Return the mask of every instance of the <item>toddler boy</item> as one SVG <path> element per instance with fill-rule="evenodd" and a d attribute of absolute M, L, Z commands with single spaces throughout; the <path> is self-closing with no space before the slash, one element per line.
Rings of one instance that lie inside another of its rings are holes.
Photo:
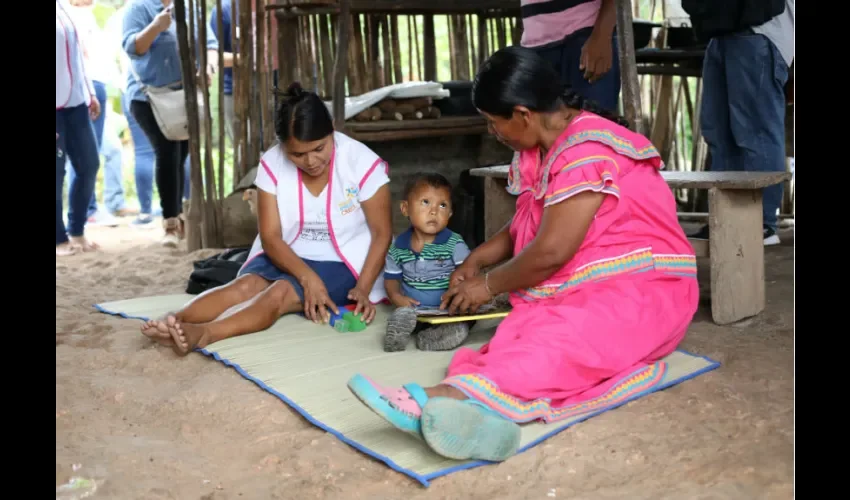
<path fill-rule="evenodd" d="M 417 345 L 420 350 L 450 350 L 460 346 L 469 334 L 469 322 L 459 322 L 419 328 L 415 311 L 417 307 L 439 307 L 442 296 L 448 288 L 450 275 L 467 257 L 470 252 L 462 237 L 446 228 L 452 213 L 450 182 L 443 176 L 434 172 L 414 177 L 406 186 L 401 204 L 401 213 L 409 219 L 411 227 L 396 238 L 387 253 L 384 277 L 388 298 L 397 308 L 388 320 L 384 349 L 388 352 L 404 350 L 412 334 L 418 330 Z"/>

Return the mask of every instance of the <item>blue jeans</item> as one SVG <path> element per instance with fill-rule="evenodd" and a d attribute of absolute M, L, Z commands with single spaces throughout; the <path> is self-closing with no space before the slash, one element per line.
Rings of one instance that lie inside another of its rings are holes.
<path fill-rule="evenodd" d="M 58 136 L 56 144 L 56 245 L 68 241 L 68 236 L 82 236 L 88 215 L 87 209 L 93 193 L 99 162 L 97 143 L 88 108 L 84 103 L 77 106 L 56 111 L 56 132 Z M 73 161 L 76 178 L 70 185 L 69 196 L 68 226 L 66 229 L 62 216 L 63 190 L 66 161 L 66 156 Z"/>
<path fill-rule="evenodd" d="M 701 114 L 701 129 L 711 152 L 711 171 L 785 172 L 785 101 L 784 86 L 788 77 L 788 67 L 778 50 L 770 40 L 761 34 L 743 33 L 711 40 L 705 52 L 703 75 L 703 92 Z M 783 197 L 783 184 L 777 184 L 763 189 L 763 224 L 775 230 L 777 226 L 777 214 Z"/>
<path fill-rule="evenodd" d="M 126 95 L 122 95 L 122 110 L 127 121 L 133 144 L 134 152 L 134 172 L 137 195 L 140 203 L 140 213 L 145 214 L 152 214 L 153 181 L 155 157 L 153 147 L 130 111 L 129 102 Z"/>
<path fill-rule="evenodd" d="M 94 128 L 99 154 L 104 155 L 104 201 L 109 211 L 116 212 L 124 208 L 125 204 L 123 194 L 121 145 L 116 143 L 114 135 L 109 135 L 104 141 L 104 130 L 108 104 L 106 85 L 99 81 L 93 81 L 96 97 L 101 107 L 101 112 L 97 119 L 92 122 Z M 93 215 L 97 210 L 98 206 L 95 193 L 93 192 L 88 209 L 88 216 Z M 69 185 L 73 185 L 75 178 L 75 173 L 72 162 L 68 160 L 67 170 Z"/>
<path fill-rule="evenodd" d="M 615 35 L 612 42 L 612 65 L 610 71 L 593 83 L 588 82 L 584 77 L 584 71 L 579 69 L 582 48 L 589 38 L 592 30 L 588 28 L 580 30 L 570 35 L 563 41 L 553 46 L 535 49 L 537 53 L 554 65 L 561 77 L 564 85 L 569 86 L 585 99 L 595 101 L 600 107 L 617 114 L 619 107 L 619 98 L 621 83 L 617 40 Z"/>

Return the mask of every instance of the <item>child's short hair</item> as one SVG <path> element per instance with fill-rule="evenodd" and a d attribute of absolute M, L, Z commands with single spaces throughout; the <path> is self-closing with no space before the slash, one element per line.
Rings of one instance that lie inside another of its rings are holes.
<path fill-rule="evenodd" d="M 451 184 L 446 177 L 438 173 L 423 173 L 412 176 L 406 184 L 403 193 L 403 199 L 407 200 L 410 194 L 414 192 L 419 187 L 425 185 L 435 188 L 446 188 L 451 194 L 452 188 Z"/>

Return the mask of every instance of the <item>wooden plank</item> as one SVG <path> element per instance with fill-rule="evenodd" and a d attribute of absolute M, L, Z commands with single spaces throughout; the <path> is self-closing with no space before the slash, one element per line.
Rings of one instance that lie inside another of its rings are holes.
<path fill-rule="evenodd" d="M 670 171 L 661 173 L 670 188 L 703 189 L 715 188 L 726 190 L 749 190 L 758 189 L 783 182 L 790 177 L 790 173 L 782 172 L 744 172 L 740 171 L 732 172 L 692 172 Z"/>
<path fill-rule="evenodd" d="M 354 132 L 394 131 L 401 130 L 466 127 L 477 126 L 483 126 L 486 133 L 486 122 L 481 116 L 472 116 L 468 117 L 444 117 L 433 119 L 409 120 L 382 120 L 367 122 L 350 122 L 346 124 L 347 128 Z"/>
<path fill-rule="evenodd" d="M 760 190 L 741 191 L 710 188 L 709 193 L 709 251 L 711 263 L 711 304 L 713 321 L 718 324 L 729 324 L 759 314 L 765 308 L 765 288 L 764 247 L 762 231 L 762 195 Z"/>
<path fill-rule="evenodd" d="M 471 176 L 492 178 L 507 179 L 508 173 L 509 165 L 499 165 L 501 166 L 483 167 L 470 169 L 470 174 Z"/>
<path fill-rule="evenodd" d="M 784 172 L 724 172 L 662 171 L 662 176 L 671 188 L 708 189 L 715 187 L 726 190 L 749 190 L 758 189 L 783 182 L 790 178 L 790 173 Z M 507 178 L 509 165 L 501 165 L 490 167 L 483 167 L 470 170 L 470 175 L 480 177 Z"/>
<path fill-rule="evenodd" d="M 505 226 L 511 219 L 515 212 L 516 198 L 506 191 L 506 181 L 502 179 L 490 178 L 486 178 L 484 185 L 485 240 L 489 239 Z"/>
<path fill-rule="evenodd" d="M 690 243 L 694 250 L 696 257 L 709 257 L 710 255 L 709 241 L 704 239 L 688 238 L 689 243 Z"/>

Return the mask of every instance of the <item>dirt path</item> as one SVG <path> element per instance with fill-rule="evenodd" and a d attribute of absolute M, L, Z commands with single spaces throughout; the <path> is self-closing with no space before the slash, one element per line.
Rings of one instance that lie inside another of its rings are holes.
<path fill-rule="evenodd" d="M 682 348 L 714 358 L 723 364 L 718 370 L 581 423 L 505 463 L 460 472 L 435 480 L 429 489 L 354 450 L 311 425 L 283 404 L 223 365 L 195 354 L 179 360 L 168 350 L 155 348 L 138 333 L 137 323 L 93 312 L 92 303 L 184 290 L 192 261 L 214 252 L 191 256 L 157 247 L 158 230 L 141 231 L 125 228 L 92 230 L 90 234 L 106 248 L 102 253 L 57 261 L 56 312 L 56 486 L 76 475 L 101 480 L 94 498 L 131 499 L 274 499 L 317 498 L 340 499 L 476 499 L 509 498 L 648 499 L 793 498 L 793 235 L 783 231 L 784 245 L 767 249 L 768 310 L 758 318 L 736 327 L 713 326 L 704 303 Z"/>

